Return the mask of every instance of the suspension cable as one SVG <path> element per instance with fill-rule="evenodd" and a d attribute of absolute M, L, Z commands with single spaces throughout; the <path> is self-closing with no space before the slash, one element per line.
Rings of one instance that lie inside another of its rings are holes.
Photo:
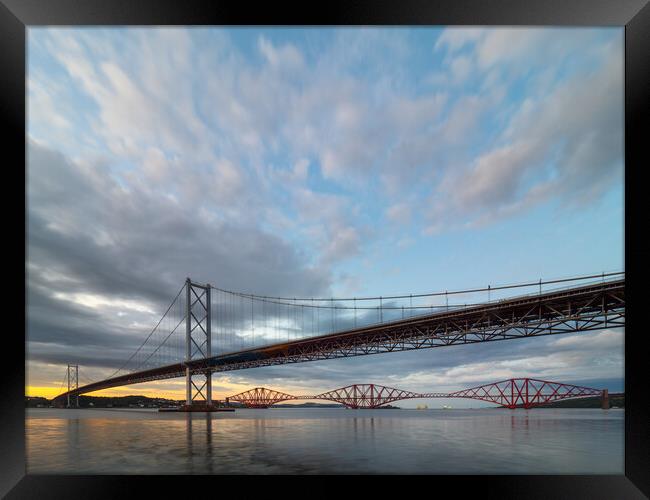
<path fill-rule="evenodd" d="M 184 283 L 183 285 L 163 315 L 155 326 L 139 347 L 136 350 L 123 365 L 107 378 L 109 379 L 114 377 L 118 373 L 125 367 L 128 365 L 128 364 L 142 348 L 157 329 L 178 298 L 180 296 L 186 285 Z"/>
<path fill-rule="evenodd" d="M 543 281 L 537 280 L 533 282 L 514 284 L 502 285 L 494 287 L 490 286 L 482 288 L 477 288 L 461 290 L 416 294 L 368 297 L 332 298 L 300 298 L 271 296 L 252 294 L 227 290 L 212 286 L 214 289 L 239 296 L 243 298 L 270 299 L 288 301 L 317 301 L 322 302 L 359 300 L 364 301 L 386 299 L 402 299 L 414 297 L 416 298 L 437 296 L 463 294 L 516 288 L 536 286 L 583 280 L 595 278 L 602 278 L 611 276 L 624 275 L 624 271 L 620 272 L 602 273 L 586 276 L 558 279 Z"/>
<path fill-rule="evenodd" d="M 63 387 L 68 376 L 67 370 L 66 369 L 66 373 L 64 376 L 59 390 L 57 394 L 53 399 L 55 399 L 61 394 L 62 394 Z"/>
<path fill-rule="evenodd" d="M 173 330 L 172 330 L 158 347 L 143 361 L 133 370 L 136 370 L 146 363 L 165 343 L 169 338 L 178 328 L 185 320 L 185 317 L 183 317 Z"/>

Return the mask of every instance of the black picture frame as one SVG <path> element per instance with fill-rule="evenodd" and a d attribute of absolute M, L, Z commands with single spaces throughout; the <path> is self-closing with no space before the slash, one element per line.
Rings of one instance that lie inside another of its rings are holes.
<path fill-rule="evenodd" d="M 642 177 L 650 162 L 643 130 L 649 129 L 650 91 L 650 7 L 647 0 L 551 0 L 532 2 L 520 0 L 402 0 L 393 2 L 365 0 L 332 1 L 316 5 L 308 3 L 279 5 L 269 2 L 254 6 L 244 3 L 198 0 L 179 2 L 162 0 L 0 0 L 0 96 L 1 116 L 7 125 L 5 145 L 15 161 L 5 163 L 5 170 L 20 171 L 18 165 L 25 165 L 26 149 L 25 123 L 26 27 L 43 25 L 276 25 L 472 25 L 625 26 L 625 243 L 626 299 L 630 307 L 626 314 L 625 357 L 625 474 L 618 476 L 439 476 L 425 483 L 425 488 L 442 492 L 446 486 L 459 493 L 470 487 L 483 497 L 512 498 L 650 498 L 650 477 L 648 428 L 650 400 L 645 372 L 647 361 L 640 315 L 647 275 L 647 261 L 650 254 L 643 241 L 648 224 L 647 209 L 642 201 L 645 188 Z M 150 497 L 155 490 L 170 493 L 170 481 L 183 481 L 187 487 L 225 492 L 223 478 L 194 478 L 159 476 L 48 476 L 26 475 L 24 431 L 25 343 L 17 328 L 5 330 L 5 344 L 11 337 L 13 344 L 4 345 L 0 442 L 0 494 L 9 498 L 105 497 L 110 498 L 135 496 L 145 491 Z M 16 254 L 16 264 L 7 266 L 18 275 L 20 259 L 26 259 L 26 246 L 20 246 L 21 234 L 16 234 L 7 244 Z M 5 289 L 17 304 L 10 303 L 6 312 L 25 309 L 26 288 L 21 300 L 10 282 Z M 11 201 L 5 211 L 13 221 L 14 204 L 20 203 L 20 191 L 10 180 L 5 184 L 17 199 Z M 383 481 L 374 487 L 384 490 Z M 15 233 L 21 233 L 18 220 Z"/>

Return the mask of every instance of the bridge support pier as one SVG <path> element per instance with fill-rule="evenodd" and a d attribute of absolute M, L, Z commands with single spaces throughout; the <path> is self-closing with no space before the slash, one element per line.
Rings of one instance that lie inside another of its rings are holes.
<path fill-rule="evenodd" d="M 70 391 L 78 389 L 78 365 L 69 365 L 68 363 L 67 368 L 68 394 L 67 395 L 67 408 L 72 408 L 71 401 Z M 74 396 L 75 400 L 74 406 L 77 408 L 79 407 L 79 398 L 78 394 Z"/>
<path fill-rule="evenodd" d="M 602 409 L 608 409 L 610 408 L 609 401 L 608 393 L 608 389 L 604 389 L 602 392 L 601 399 L 601 405 Z"/>
<path fill-rule="evenodd" d="M 208 368 L 201 370 L 193 369 L 190 362 L 211 357 L 211 284 L 202 285 L 193 282 L 187 277 L 186 284 L 186 404 L 187 408 L 210 411 L 212 404 L 212 371 Z"/>

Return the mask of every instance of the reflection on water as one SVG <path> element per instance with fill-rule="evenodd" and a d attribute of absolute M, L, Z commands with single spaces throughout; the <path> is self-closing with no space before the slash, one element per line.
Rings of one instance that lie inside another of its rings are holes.
<path fill-rule="evenodd" d="M 28 409 L 26 423 L 27 445 L 27 468 L 29 473 L 79 474 L 238 473 L 386 473 L 585 474 L 623 474 L 624 411 L 591 409 L 380 410 L 304 409 L 238 410 L 234 413 L 198 414 L 164 413 L 148 410 L 82 410 Z"/>

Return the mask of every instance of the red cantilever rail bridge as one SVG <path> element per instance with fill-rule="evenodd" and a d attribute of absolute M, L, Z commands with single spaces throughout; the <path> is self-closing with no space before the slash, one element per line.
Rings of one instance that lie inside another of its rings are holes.
<path fill-rule="evenodd" d="M 625 278 L 604 280 L 596 283 L 531 295 L 527 295 L 466 307 L 377 324 L 353 329 L 214 356 L 209 355 L 151 369 L 137 371 L 71 389 L 54 399 L 59 399 L 114 387 L 185 376 L 188 380 L 188 395 L 192 375 L 206 374 L 207 384 L 211 387 L 210 373 L 274 365 L 438 347 L 453 345 L 518 339 L 567 333 L 584 332 L 625 326 Z M 194 288 L 205 289 L 209 311 L 209 286 L 194 284 L 188 279 L 188 303 L 191 291 L 200 299 Z M 207 335 L 209 340 L 209 313 Z M 196 319 L 192 311 L 191 318 Z"/>
<path fill-rule="evenodd" d="M 308 395 L 296 396 L 261 387 L 255 388 L 226 398 L 227 403 L 236 401 L 250 408 L 267 408 L 280 402 L 294 400 L 325 400 L 337 402 L 354 409 L 374 409 L 395 401 L 410 399 L 459 398 L 479 400 L 497 404 L 510 409 L 520 407 L 527 408 L 559 400 L 592 396 L 601 396 L 603 407 L 608 407 L 608 391 L 586 387 L 529 378 L 514 378 L 449 393 L 417 393 L 375 384 L 355 384 L 316 395 Z"/>

